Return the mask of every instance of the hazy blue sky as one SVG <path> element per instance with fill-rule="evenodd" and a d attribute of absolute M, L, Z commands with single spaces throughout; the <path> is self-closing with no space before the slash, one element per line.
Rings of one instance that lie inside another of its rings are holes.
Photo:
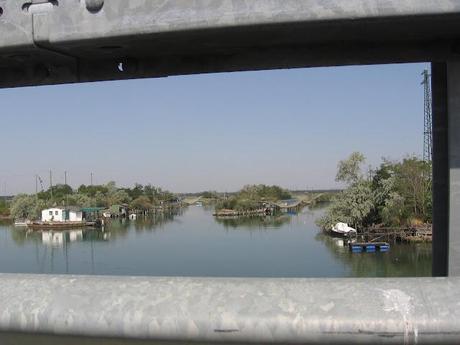
<path fill-rule="evenodd" d="M 427 64 L 302 69 L 202 75 L 156 79 L 0 90 L 1 113 L 0 138 L 2 156 L 0 166 L 0 193 L 34 192 L 35 188 L 34 174 L 39 174 L 48 186 L 48 171 L 52 168 L 55 183 L 63 182 L 64 170 L 68 170 L 68 180 L 73 187 L 90 182 L 90 172 L 94 172 L 94 183 L 103 183 L 112 180 L 123 186 L 136 183 L 151 183 L 176 192 L 209 190 L 232 191 L 251 183 L 279 184 L 287 188 L 328 188 L 337 186 L 334 180 L 337 162 L 355 151 L 362 151 L 368 159 L 368 164 L 378 165 L 382 156 L 397 159 L 409 154 L 421 155 L 423 139 L 423 93 L 420 74 Z"/>

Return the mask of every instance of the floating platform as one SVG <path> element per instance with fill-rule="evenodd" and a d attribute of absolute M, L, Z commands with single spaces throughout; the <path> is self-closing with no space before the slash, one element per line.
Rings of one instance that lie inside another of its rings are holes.
<path fill-rule="evenodd" d="M 385 252 L 389 251 L 390 247 L 390 244 L 386 242 L 357 242 L 353 243 L 349 243 L 349 248 L 352 253 L 373 252 L 379 251 L 381 252 Z"/>
<path fill-rule="evenodd" d="M 364 229 L 362 233 L 364 240 L 370 242 L 374 241 L 401 242 L 432 242 L 432 228 L 430 224 L 426 224 L 421 226 L 405 227 L 395 227 L 391 228 L 377 227 Z"/>
<path fill-rule="evenodd" d="M 263 208 L 261 209 L 241 211 L 240 211 L 229 209 L 223 209 L 213 213 L 213 216 L 220 218 L 230 217 L 251 216 L 268 216 L 273 214 L 273 210 L 268 208 Z"/>

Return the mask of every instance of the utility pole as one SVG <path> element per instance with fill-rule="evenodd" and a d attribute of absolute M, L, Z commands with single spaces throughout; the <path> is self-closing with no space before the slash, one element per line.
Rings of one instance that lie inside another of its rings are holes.
<path fill-rule="evenodd" d="M 90 176 L 90 184 L 92 187 L 93 183 L 93 174 L 91 171 Z"/>
<path fill-rule="evenodd" d="M 67 186 L 67 171 L 64 171 L 64 185 Z M 65 200 L 65 205 L 67 208 L 68 202 L 68 196 L 66 193 Z M 66 248 L 67 250 L 67 247 Z"/>
<path fill-rule="evenodd" d="M 50 186 L 50 190 L 51 198 L 53 197 L 53 193 L 52 188 L 53 187 L 52 182 L 52 171 L 50 168 L 49 174 Z"/>
<path fill-rule="evenodd" d="M 38 174 L 35 174 L 35 197 L 37 201 L 38 199 Z"/>

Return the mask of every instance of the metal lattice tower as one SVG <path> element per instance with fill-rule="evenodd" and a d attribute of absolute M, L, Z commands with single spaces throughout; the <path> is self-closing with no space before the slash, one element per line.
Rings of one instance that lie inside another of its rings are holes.
<path fill-rule="evenodd" d="M 429 163 L 432 159 L 432 99 L 431 94 L 430 79 L 431 75 L 429 74 L 428 70 L 424 70 L 422 74 L 423 78 L 422 84 L 424 87 L 424 137 L 423 160 Z"/>

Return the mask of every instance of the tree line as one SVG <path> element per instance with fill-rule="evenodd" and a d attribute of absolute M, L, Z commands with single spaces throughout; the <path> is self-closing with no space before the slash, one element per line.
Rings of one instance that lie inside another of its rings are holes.
<path fill-rule="evenodd" d="M 392 161 L 385 158 L 377 169 L 364 172 L 362 168 L 365 162 L 364 155 L 355 151 L 349 158 L 339 162 L 336 177 L 336 181 L 344 183 L 346 187 L 343 191 L 335 195 L 324 216 L 317 221 L 318 225 L 325 230 L 330 230 L 331 226 L 338 222 L 344 222 L 358 228 L 366 227 L 377 225 L 392 227 L 413 225 L 421 223 L 432 223 L 432 188 L 431 163 L 421 160 L 415 156 L 409 156 L 399 161 Z"/>
<path fill-rule="evenodd" d="M 133 188 L 123 188 L 117 187 L 115 182 L 110 182 L 104 185 L 82 185 L 75 190 L 68 185 L 60 184 L 53 186 L 46 190 L 33 195 L 27 194 L 19 194 L 12 199 L 9 212 L 13 218 L 26 218 L 31 219 L 40 218 L 41 210 L 55 206 L 99 207 L 108 208 L 113 205 L 126 204 L 132 209 L 146 211 L 166 203 L 177 201 L 176 195 L 159 187 L 152 186 L 151 184 L 143 185 L 136 183 Z"/>

